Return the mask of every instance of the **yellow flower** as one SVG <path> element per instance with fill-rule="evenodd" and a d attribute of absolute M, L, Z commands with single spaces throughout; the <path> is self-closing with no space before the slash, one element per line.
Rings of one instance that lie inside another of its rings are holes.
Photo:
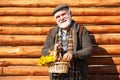
<path fill-rule="evenodd" d="M 54 57 L 52 55 L 49 55 L 45 56 L 41 56 L 38 62 L 38 66 L 41 66 L 46 65 L 50 63 L 55 62 Z"/>

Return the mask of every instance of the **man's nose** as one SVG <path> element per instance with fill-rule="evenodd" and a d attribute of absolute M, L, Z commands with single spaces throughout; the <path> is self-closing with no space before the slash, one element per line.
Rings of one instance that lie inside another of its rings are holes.
<path fill-rule="evenodd" d="M 60 16 L 61 21 L 63 18 L 64 20 L 64 16 Z"/>

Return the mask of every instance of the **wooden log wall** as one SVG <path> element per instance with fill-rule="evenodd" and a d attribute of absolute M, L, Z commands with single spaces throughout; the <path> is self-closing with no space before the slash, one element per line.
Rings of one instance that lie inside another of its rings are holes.
<path fill-rule="evenodd" d="M 93 45 L 94 48 L 92 57 L 88 60 L 89 68 L 89 80 L 120 80 L 120 0 L 65 0 L 33 0 L 0 0 L 0 80 L 49 80 L 48 75 L 48 68 L 46 67 L 40 67 L 37 65 L 39 57 L 41 56 L 41 49 L 44 43 L 48 30 L 54 26 L 55 22 L 53 18 L 52 13 L 54 7 L 59 4 L 65 3 L 69 5 L 72 12 L 73 18 L 76 21 L 80 24 L 84 24 L 85 26 L 88 30 L 90 32 Z"/>

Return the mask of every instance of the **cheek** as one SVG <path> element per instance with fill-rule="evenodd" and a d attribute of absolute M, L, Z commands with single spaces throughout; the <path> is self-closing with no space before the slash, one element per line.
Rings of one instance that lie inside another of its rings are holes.
<path fill-rule="evenodd" d="M 68 18 L 69 18 L 69 15 L 67 14 L 63 17 Z"/>
<path fill-rule="evenodd" d="M 56 22 L 59 23 L 60 23 L 60 19 L 56 19 Z"/>

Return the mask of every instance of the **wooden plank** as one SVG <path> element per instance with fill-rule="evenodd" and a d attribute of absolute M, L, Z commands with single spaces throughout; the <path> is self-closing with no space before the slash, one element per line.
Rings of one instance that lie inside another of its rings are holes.
<path fill-rule="evenodd" d="M 6 66 L 8 67 L 3 67 L 3 75 L 14 76 L 12 75 L 16 76 L 20 76 L 18 75 L 23 76 L 25 75 L 28 76 L 32 75 L 31 76 L 33 75 L 46 76 L 48 75 L 48 67 L 44 67 L 34 66 Z M 120 74 L 120 66 L 118 65 L 111 65 L 103 66 L 105 65 L 97 66 L 99 65 L 95 66 L 89 66 L 89 74 L 92 75 L 107 75 L 105 74 L 109 75 Z"/>
<path fill-rule="evenodd" d="M 29 26 L 30 25 L 26 26 L 0 26 L 0 34 L 6 34 L 11 35 L 9 34 L 19 35 L 17 34 L 21 35 L 25 34 L 23 35 L 47 35 L 47 33 L 51 28 L 56 27 L 51 25 L 45 26 L 40 25 L 42 26 L 31 26 L 33 25 Z M 90 33 L 92 34 L 96 34 L 111 33 L 120 33 L 120 25 L 85 25 L 85 26 Z"/>
<path fill-rule="evenodd" d="M 110 75 L 116 75 L 120 73 L 120 66 L 118 65 L 112 66 L 114 65 L 109 65 L 103 66 L 105 65 L 97 66 L 99 65 L 95 66 L 89 66 L 89 74 L 92 75 L 90 74 L 95 75 L 107 75 L 105 74 Z"/>
<path fill-rule="evenodd" d="M 46 35 L 48 31 L 49 30 L 53 27 L 42 27 L 36 26 L 38 27 L 31 27 L 33 26 L 30 27 L 26 26 L 28 27 L 22 26 L 23 27 L 17 26 L 16 27 L 10 26 L 0 26 L 0 34 L 8 34 L 8 35 L 12 34 L 17 35 L 15 34 L 26 35 Z"/>
<path fill-rule="evenodd" d="M 72 11 L 72 15 L 75 16 L 119 16 L 120 14 L 120 8 L 112 8 L 100 7 L 96 7 L 92 8 L 94 7 L 90 8 L 92 7 L 86 8 L 79 8 L 73 7 L 69 9 Z"/>
<path fill-rule="evenodd" d="M 56 24 L 55 21 L 52 16 L 41 17 L 27 16 L 0 16 L 0 24 L 26 24 L 26 25 L 30 24 L 28 25 L 33 24 L 40 24 L 38 25 L 43 24 L 47 24 L 45 25 L 50 24 Z M 120 24 L 120 16 L 74 16 L 73 19 L 79 23 L 82 24 L 105 24 L 103 25 L 108 24 L 106 25 L 111 24 L 117 24 L 115 25 Z"/>
<path fill-rule="evenodd" d="M 62 3 L 70 4 L 73 3 L 72 6 L 76 6 L 79 5 L 79 0 L 72 1 L 70 0 L 65 1 L 61 0 L 62 1 L 52 0 L 51 1 L 47 0 L 42 1 L 36 0 L 28 0 L 30 1 L 22 0 L 21 1 L 15 0 L 14 1 L 12 0 L 7 1 L 9 0 L 1 0 L 0 2 L 0 6 L 21 6 L 30 7 L 34 7 L 47 6 L 55 6 Z"/>
<path fill-rule="evenodd" d="M 99 57 L 91 57 L 88 61 L 89 65 L 120 65 L 120 57 L 113 57 L 115 56 L 111 57 L 113 56 L 109 57 L 101 57 L 97 56 Z"/>
<path fill-rule="evenodd" d="M 16 7 L 6 7 L 8 8 L 4 7 L 2 8 L 0 8 L 0 15 L 2 15 L 6 16 L 4 15 L 9 16 L 7 15 L 12 16 L 16 16 L 14 15 L 19 16 L 51 16 L 52 14 L 53 8 L 45 8 L 47 7 L 43 8 L 45 7 L 40 8 L 42 7 L 38 8 L 34 8 L 26 7 L 28 8 Z"/>
<path fill-rule="evenodd" d="M 0 76 L 0 80 L 49 80 L 49 77 L 47 76 Z M 118 75 L 89 75 L 88 78 L 89 76 L 89 80 L 119 80 L 120 78 L 120 76 Z"/>
<path fill-rule="evenodd" d="M 89 80 L 120 80 L 120 75 L 119 74 L 117 75 L 89 75 Z"/>
<path fill-rule="evenodd" d="M 2 75 L 3 69 L 4 68 L 0 67 L 0 77 Z M 1 62 L 0 61 L 0 63 L 1 63 Z"/>
<path fill-rule="evenodd" d="M 90 26 L 85 26 L 90 33 L 95 34 L 99 34 L 112 33 L 120 33 L 120 25 L 90 25 L 92 26 L 88 25 Z"/>
<path fill-rule="evenodd" d="M 0 61 L 0 66 L 22 66 L 20 65 L 27 66 L 37 66 L 38 64 L 39 58 L 1 58 Z M 113 57 L 115 56 L 109 57 L 101 57 L 97 56 L 99 57 L 92 57 L 88 60 L 88 64 L 91 65 L 120 65 L 120 57 Z"/>
<path fill-rule="evenodd" d="M 111 0 L 113 1 L 107 0 L 102 1 L 104 0 L 100 1 L 102 0 L 80 0 L 80 5 L 82 6 L 86 6 L 84 5 L 89 6 L 119 6 L 120 5 L 120 1 L 116 0 Z"/>
<path fill-rule="evenodd" d="M 49 80 L 49 77 L 47 76 L 0 76 L 0 80 Z"/>
<path fill-rule="evenodd" d="M 53 11 L 53 8 L 49 8 L 51 7 L 48 8 L 44 7 L 46 8 L 42 7 L 44 8 L 33 8 L 27 7 L 29 8 L 15 7 L 9 7 L 5 8 L 7 7 L 4 7 L 0 8 L 0 16 L 51 16 Z M 106 8 L 104 7 L 100 8 L 96 7 L 98 8 L 93 7 L 95 8 L 91 7 L 93 8 L 84 8 L 70 7 L 71 12 L 72 10 L 72 15 L 75 16 L 119 16 L 120 14 L 120 8 Z"/>
<path fill-rule="evenodd" d="M 92 43 L 95 44 L 119 44 L 120 42 L 120 34 L 93 34 L 91 35 L 92 41 Z M 117 36 L 117 37 L 116 38 L 116 36 Z"/>
<path fill-rule="evenodd" d="M 105 24 L 103 25 L 108 24 L 106 25 L 111 24 L 119 24 L 120 22 L 120 17 L 119 19 L 120 16 L 82 16 L 78 17 L 76 16 L 72 18 L 75 20 L 77 20 L 75 21 L 81 24 Z M 118 21 L 117 22 L 117 20 L 118 20 Z"/>
<path fill-rule="evenodd" d="M 29 57 L 33 58 L 36 57 L 40 57 L 41 53 L 41 48 L 43 47 L 39 46 L 18 46 L 14 47 L 10 46 L 1 46 L 0 49 L 0 57 L 5 57 L 3 58 L 8 57 Z"/>
<path fill-rule="evenodd" d="M 1 57 L 5 58 L 9 57 L 7 58 L 15 57 L 13 58 L 18 57 L 16 58 L 20 57 L 19 58 L 25 57 L 36 58 L 34 57 L 39 58 L 41 55 L 41 50 L 42 46 L 18 46 L 14 47 L 10 46 L 0 46 L 0 57 L 3 58 Z M 120 49 L 119 45 L 120 47 L 119 43 L 118 45 L 98 45 L 93 47 L 93 56 L 102 56 L 105 55 L 103 56 L 108 55 L 120 55 Z"/>
<path fill-rule="evenodd" d="M 119 6 L 120 5 L 120 1 L 119 0 L 115 0 L 109 1 L 111 0 L 104 0 L 106 1 L 102 0 L 104 1 L 98 0 L 73 0 L 75 1 L 67 0 L 68 1 L 60 0 L 61 1 L 55 0 L 46 0 L 42 1 L 36 0 L 28 0 L 30 1 L 23 0 L 17 1 L 19 0 L 8 0 L 10 1 L 6 0 L 1 0 L 0 2 L 0 6 L 20 6 L 29 7 L 27 6 L 31 7 L 35 7 L 46 6 L 55 6 L 59 4 L 65 3 L 69 5 L 70 6 Z"/>
<path fill-rule="evenodd" d="M 23 46 L 26 45 L 24 46 L 29 45 L 43 45 L 45 40 L 45 36 L 35 35 L 0 35 L 1 40 L 0 41 L 0 45 L 5 45 L 3 46 L 8 45 L 20 45 L 18 46 L 23 45 Z"/>
<path fill-rule="evenodd" d="M 38 64 L 39 58 L 0 58 L 0 66 L 14 66 L 12 65 L 17 66 L 23 65 L 26 66 L 37 66 Z"/>
<path fill-rule="evenodd" d="M 34 66 L 6 66 L 8 67 L 3 67 L 3 75 L 7 75 L 14 76 L 12 75 L 16 76 L 19 75 L 22 76 L 26 76 L 24 75 L 28 76 L 32 75 L 30 76 L 34 75 L 47 76 L 48 76 L 48 67 L 44 67 Z"/>
<path fill-rule="evenodd" d="M 94 46 L 93 49 L 93 55 L 98 55 L 96 56 L 105 55 L 119 55 L 120 53 L 119 49 L 120 50 L 119 46 L 120 46 L 120 45 L 98 45 L 99 46 Z"/>
<path fill-rule="evenodd" d="M 46 37 L 46 35 L 40 35 L 42 36 L 38 35 L 0 35 L 0 45 L 3 46 L 8 46 L 12 45 L 19 46 L 25 46 L 30 45 L 28 46 L 33 45 L 38 45 L 42 46 L 44 44 Z M 109 44 L 120 44 L 120 34 L 92 34 L 91 37 L 93 45 L 94 44 L 98 44 L 96 45 L 100 44 L 103 45 L 104 44 L 108 45 Z"/>

